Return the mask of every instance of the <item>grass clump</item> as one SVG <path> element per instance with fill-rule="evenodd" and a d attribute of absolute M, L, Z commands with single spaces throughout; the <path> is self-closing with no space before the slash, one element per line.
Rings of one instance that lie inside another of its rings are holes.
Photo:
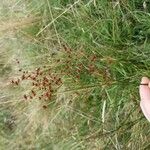
<path fill-rule="evenodd" d="M 1 120 L 0 128 L 3 133 L 0 139 L 2 149 L 76 149 L 96 149 L 149 149 L 149 125 L 142 115 L 139 106 L 138 86 L 140 81 L 141 76 L 149 76 L 149 30 L 150 26 L 149 19 L 149 3 L 146 1 L 140 1 L 136 0 L 132 1 L 79 1 L 61 1 L 46 0 L 42 2 L 33 0 L 33 1 L 17 1 L 14 6 L 19 6 L 24 4 L 27 14 L 32 16 L 32 18 L 23 29 L 17 26 L 13 34 L 17 39 L 14 45 L 14 50 L 9 52 L 15 56 L 6 55 L 6 58 L 10 58 L 9 65 L 11 69 L 8 73 L 6 67 L 2 73 L 7 75 L 6 80 L 3 75 L 1 78 L 9 82 L 4 90 L 9 96 L 1 99 L 1 108 L 2 112 L 0 115 Z M 6 128 L 11 121 L 11 131 Z M 18 65 L 11 63 L 17 59 Z M 6 59 L 0 64 L 4 65 Z M 16 94 L 11 98 L 12 92 Z M 11 132 L 11 140 L 8 138 Z"/>

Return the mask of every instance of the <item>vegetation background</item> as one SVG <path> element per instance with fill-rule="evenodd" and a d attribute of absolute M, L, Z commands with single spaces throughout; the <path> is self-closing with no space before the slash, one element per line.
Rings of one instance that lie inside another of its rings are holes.
<path fill-rule="evenodd" d="M 144 117 L 139 106 L 139 100 L 138 87 L 142 76 L 150 76 L 150 2 L 145 0 L 59 0 L 1 0 L 0 7 L 0 107 L 0 149 L 3 150 L 52 150 L 116 150 L 136 150 L 146 150 L 150 149 L 150 129 L 148 121 Z M 38 69 L 42 71 L 34 78 L 33 76 Z M 39 82 L 39 88 L 35 87 L 35 82 Z M 52 89 L 46 93 L 50 85 Z"/>

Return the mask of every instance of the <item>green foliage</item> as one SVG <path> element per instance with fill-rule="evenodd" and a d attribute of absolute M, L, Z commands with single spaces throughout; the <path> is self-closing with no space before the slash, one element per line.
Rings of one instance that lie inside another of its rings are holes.
<path fill-rule="evenodd" d="M 38 1 L 34 0 L 24 2 L 28 13 L 32 16 L 41 17 L 41 20 L 17 32 L 17 44 L 22 43 L 18 48 L 26 49 L 18 56 L 22 59 L 20 67 L 31 72 L 36 68 L 46 66 L 44 70 L 48 75 L 50 69 L 52 73 L 60 76 L 63 83 L 54 94 L 55 98 L 53 101 L 44 102 L 34 99 L 30 102 L 19 101 L 15 103 L 8 104 L 8 106 L 16 106 L 13 110 L 2 107 L 2 113 L 0 113 L 0 118 L 1 122 L 0 126 L 1 130 L 7 134 L 12 133 L 12 138 L 9 147 L 12 143 L 11 149 L 52 149 L 56 150 L 83 149 L 134 149 L 145 149 L 149 147 L 149 125 L 143 117 L 139 107 L 139 102 L 138 85 L 142 76 L 149 76 L 150 72 L 149 50 L 150 44 L 150 23 L 149 4 L 147 0 L 145 9 L 143 6 L 144 1 L 136 0 L 130 1 L 126 0 L 120 1 L 109 1 L 103 0 L 95 1 L 83 0 L 85 1 L 61 0 L 50 0 Z M 9 116 L 15 116 L 16 121 L 10 132 L 3 123 L 4 115 Z M 11 88 L 7 90 L 17 94 L 10 100 L 18 99 L 22 96 L 22 92 L 28 92 L 32 87 L 24 85 L 19 85 L 21 89 L 17 92 Z M 0 73 L 7 74 L 12 71 L 14 76 L 17 74 L 13 72 L 13 64 L 11 69 L 7 68 L 0 69 Z M 40 107 L 46 104 L 49 107 L 45 110 Z M 19 5 L 23 2 L 19 1 L 15 5 Z M 2 143 L 10 143 L 6 140 Z M 0 137 L 0 142 L 4 139 Z"/>

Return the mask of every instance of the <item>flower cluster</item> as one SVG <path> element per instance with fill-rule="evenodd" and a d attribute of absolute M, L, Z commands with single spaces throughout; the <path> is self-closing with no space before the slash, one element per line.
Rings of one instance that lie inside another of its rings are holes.
<path fill-rule="evenodd" d="M 11 83 L 14 85 L 19 86 L 22 82 L 27 81 L 30 83 L 31 89 L 28 93 L 23 95 L 24 100 L 30 100 L 34 99 L 43 100 L 52 100 L 52 99 L 56 92 L 59 87 L 63 84 L 62 81 L 61 77 L 59 77 L 56 73 L 52 73 L 51 68 L 50 70 L 47 66 L 43 66 L 43 67 L 36 68 L 35 70 L 31 72 L 32 71 L 23 71 L 23 69 L 19 69 L 19 71 L 21 74 L 21 76 L 19 78 L 11 80 Z M 19 64 L 19 62 L 17 59 L 17 63 Z M 44 105 L 43 107 L 45 107 Z"/>

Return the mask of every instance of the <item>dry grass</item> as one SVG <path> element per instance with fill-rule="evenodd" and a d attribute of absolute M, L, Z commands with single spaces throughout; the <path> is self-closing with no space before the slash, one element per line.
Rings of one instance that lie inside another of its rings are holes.
<path fill-rule="evenodd" d="M 0 27 L 0 32 L 7 32 L 21 29 L 29 26 L 34 24 L 35 23 L 36 23 L 41 20 L 41 17 L 38 18 L 34 17 L 30 17 L 26 18 L 21 18 L 13 20 L 5 21 L 6 22 L 1 22 Z"/>

